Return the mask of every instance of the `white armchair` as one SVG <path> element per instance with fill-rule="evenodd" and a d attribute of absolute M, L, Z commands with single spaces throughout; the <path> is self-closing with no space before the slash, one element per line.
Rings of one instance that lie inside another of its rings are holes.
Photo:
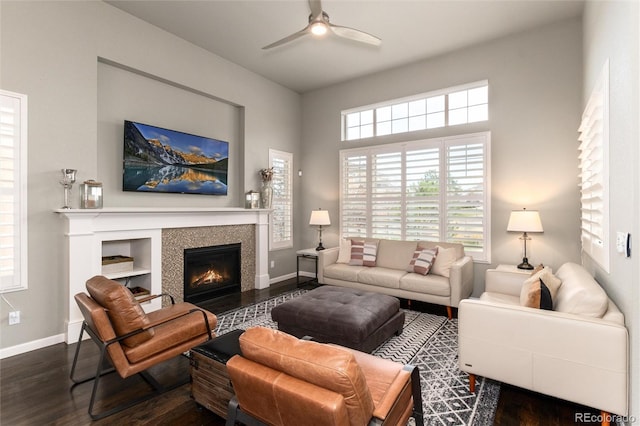
<path fill-rule="evenodd" d="M 486 273 L 486 290 L 479 299 L 461 300 L 459 308 L 459 368 L 469 374 L 472 393 L 476 374 L 513 385 L 595 408 L 601 411 L 626 416 L 628 412 L 628 335 L 622 314 L 594 279 L 579 264 L 567 263 L 555 275 L 563 281 L 554 300 L 554 311 L 529 308 L 520 305 L 520 292 L 526 275 L 490 269 Z M 603 419 L 612 418 L 604 414 Z"/>

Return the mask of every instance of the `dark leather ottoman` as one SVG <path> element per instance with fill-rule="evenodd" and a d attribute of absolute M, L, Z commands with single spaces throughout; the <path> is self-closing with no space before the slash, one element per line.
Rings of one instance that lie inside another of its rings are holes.
<path fill-rule="evenodd" d="M 399 300 L 387 295 L 348 288 L 332 286 L 321 286 L 297 298 L 274 307 L 271 312 L 272 319 L 278 323 L 278 329 L 299 338 L 310 336 L 320 342 L 333 343 L 369 353 L 395 334 L 401 334 L 404 323 L 404 312 L 400 310 Z"/>

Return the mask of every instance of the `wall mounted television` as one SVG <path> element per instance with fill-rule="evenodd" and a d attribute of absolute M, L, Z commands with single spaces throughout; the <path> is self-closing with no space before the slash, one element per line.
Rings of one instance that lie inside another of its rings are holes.
<path fill-rule="evenodd" d="M 123 191 L 223 195 L 227 195 L 228 153 L 229 147 L 228 142 L 167 129 L 151 125 L 124 120 Z"/>

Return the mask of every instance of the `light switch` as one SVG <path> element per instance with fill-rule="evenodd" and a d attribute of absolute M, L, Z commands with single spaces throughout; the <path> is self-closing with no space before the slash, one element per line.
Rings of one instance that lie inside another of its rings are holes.
<path fill-rule="evenodd" d="M 621 254 L 625 255 L 625 257 L 631 257 L 631 247 L 630 234 L 628 233 L 618 231 L 616 235 L 616 251 Z"/>

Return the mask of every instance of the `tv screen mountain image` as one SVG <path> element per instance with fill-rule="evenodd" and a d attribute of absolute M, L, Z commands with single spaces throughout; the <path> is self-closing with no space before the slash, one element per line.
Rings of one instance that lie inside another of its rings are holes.
<path fill-rule="evenodd" d="M 123 190 L 130 191 L 219 195 L 227 195 L 227 183 L 229 143 L 214 139 L 136 122 L 125 120 L 124 127 Z"/>

